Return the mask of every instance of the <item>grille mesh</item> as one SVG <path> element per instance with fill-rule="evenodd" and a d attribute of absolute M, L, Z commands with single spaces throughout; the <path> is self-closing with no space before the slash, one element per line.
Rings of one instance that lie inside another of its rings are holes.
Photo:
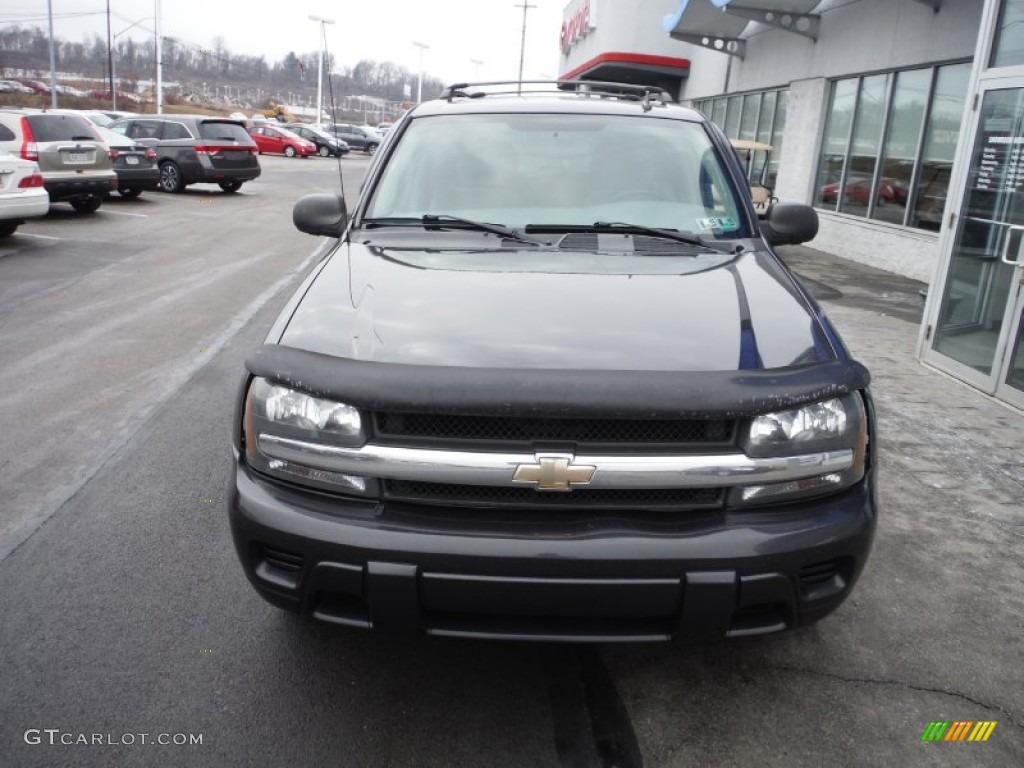
<path fill-rule="evenodd" d="M 528 418 L 387 412 L 375 413 L 376 432 L 381 437 L 397 441 L 430 438 L 443 440 L 488 441 L 507 443 L 528 443 L 538 441 L 562 441 L 580 444 L 645 444 L 666 445 L 726 443 L 732 440 L 734 423 L 726 420 L 672 420 Z"/>
<path fill-rule="evenodd" d="M 520 487 L 466 485 L 411 481 L 387 480 L 385 484 L 385 492 L 389 499 L 433 504 L 489 506 L 513 506 L 540 509 L 548 508 L 609 509 L 639 510 L 648 509 L 675 511 L 718 508 L 722 506 L 723 490 L 718 488 L 658 489 L 593 489 L 581 488 L 568 492 L 539 492 L 532 488 Z"/>

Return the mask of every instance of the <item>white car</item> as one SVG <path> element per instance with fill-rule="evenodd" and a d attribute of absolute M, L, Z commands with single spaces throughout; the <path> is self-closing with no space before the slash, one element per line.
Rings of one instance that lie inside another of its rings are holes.
<path fill-rule="evenodd" d="M 12 235 L 26 218 L 45 216 L 49 209 L 49 196 L 43 185 L 43 178 L 36 162 L 23 160 L 8 152 L 0 149 L 0 238 Z"/>
<path fill-rule="evenodd" d="M 9 93 L 13 93 L 30 94 L 35 92 L 33 90 L 16 81 L 10 80 L 0 80 L 0 92 Z"/>

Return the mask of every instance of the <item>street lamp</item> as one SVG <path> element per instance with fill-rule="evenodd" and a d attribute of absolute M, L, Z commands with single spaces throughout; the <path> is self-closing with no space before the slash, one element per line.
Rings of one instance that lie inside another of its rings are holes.
<path fill-rule="evenodd" d="M 308 19 L 320 23 L 321 39 L 321 44 L 318 65 L 317 100 L 316 104 L 317 108 L 315 123 L 320 123 L 322 120 L 322 78 L 323 62 L 325 57 L 326 41 L 326 33 L 325 26 L 328 24 L 335 24 L 334 20 L 322 18 L 311 14 Z"/>
<path fill-rule="evenodd" d="M 470 62 L 475 65 L 475 70 L 474 79 L 479 81 L 479 76 L 480 66 L 484 63 L 482 60 L 474 59 L 470 59 Z"/>
<path fill-rule="evenodd" d="M 418 104 L 422 102 L 422 86 L 424 69 L 423 60 L 424 50 L 430 49 L 429 45 L 419 42 L 413 42 L 413 45 L 420 49 L 420 60 L 417 95 L 417 102 Z"/>

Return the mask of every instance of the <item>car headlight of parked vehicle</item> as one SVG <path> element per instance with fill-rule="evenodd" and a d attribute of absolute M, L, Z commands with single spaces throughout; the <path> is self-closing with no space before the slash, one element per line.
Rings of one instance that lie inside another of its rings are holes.
<path fill-rule="evenodd" d="M 849 465 L 844 469 L 804 479 L 778 483 L 749 485 L 734 489 L 730 502 L 735 505 L 789 500 L 841 490 L 861 480 L 864 474 L 867 443 L 867 422 L 863 400 L 858 392 L 843 397 L 826 400 L 789 410 L 760 415 L 750 421 L 742 441 L 744 452 L 751 457 L 788 457 L 818 454 L 850 457 Z"/>
<path fill-rule="evenodd" d="M 254 378 L 250 385 L 245 404 L 244 422 L 247 460 L 254 469 L 276 477 L 322 489 L 362 495 L 376 495 L 377 485 L 373 480 L 316 468 L 317 456 L 330 453 L 331 449 L 358 448 L 366 443 L 366 431 L 359 411 L 351 405 L 317 397 L 259 378 Z"/>

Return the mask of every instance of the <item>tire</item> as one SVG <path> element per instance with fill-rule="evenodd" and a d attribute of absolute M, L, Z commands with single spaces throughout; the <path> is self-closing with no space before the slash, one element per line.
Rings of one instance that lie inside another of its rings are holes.
<path fill-rule="evenodd" d="M 241 187 L 243 182 L 235 180 L 236 181 L 220 182 L 219 181 L 219 185 L 223 192 L 231 194 L 237 192 Z"/>
<path fill-rule="evenodd" d="M 318 150 L 319 156 L 324 157 L 329 157 L 331 153 L 330 148 L 326 145 L 321 145 Z"/>
<path fill-rule="evenodd" d="M 69 201 L 73 209 L 80 214 L 91 214 L 100 208 L 102 201 L 102 197 L 98 195 L 91 195 L 84 198 L 77 198 Z"/>
<path fill-rule="evenodd" d="M 14 234 L 21 222 L 17 220 L 10 220 L 8 221 L 0 221 L 0 238 L 8 237 Z"/>
<path fill-rule="evenodd" d="M 169 161 L 164 161 L 160 166 L 159 188 L 164 192 L 171 193 L 179 193 L 184 190 L 185 185 L 182 180 L 179 167 L 173 162 Z"/>
<path fill-rule="evenodd" d="M 284 155 L 290 158 L 295 157 L 296 151 L 294 147 L 288 144 L 284 149 Z"/>
<path fill-rule="evenodd" d="M 371 143 L 366 146 L 366 152 L 369 156 L 373 156 L 377 150 L 378 144 Z"/>
<path fill-rule="evenodd" d="M 130 199 L 138 197 L 141 193 L 143 189 L 136 187 L 124 187 L 118 189 L 118 192 L 121 197 Z"/>

